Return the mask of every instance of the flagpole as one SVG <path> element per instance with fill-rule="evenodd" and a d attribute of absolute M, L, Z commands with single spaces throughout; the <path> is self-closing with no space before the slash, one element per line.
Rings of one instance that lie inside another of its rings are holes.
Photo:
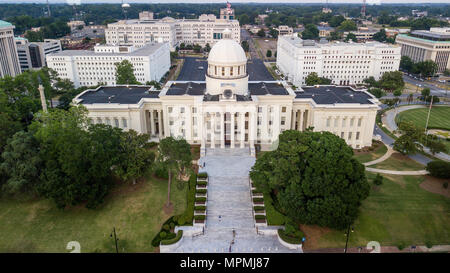
<path fill-rule="evenodd" d="M 427 126 L 428 128 L 429 119 L 431 111 L 433 101 L 433 97 L 435 96 L 432 96 L 430 103 L 429 111 L 428 114 L 426 123 L 425 130 L 426 135 L 428 135 Z"/>

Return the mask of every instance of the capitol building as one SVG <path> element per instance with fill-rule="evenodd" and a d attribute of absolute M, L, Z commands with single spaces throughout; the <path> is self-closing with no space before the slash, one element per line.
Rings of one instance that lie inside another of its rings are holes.
<path fill-rule="evenodd" d="M 201 145 L 201 153 L 205 154 L 206 148 L 247 148 L 254 156 L 256 144 L 263 150 L 272 149 L 276 145 L 279 134 L 286 130 L 294 130 L 303 131 L 311 127 L 315 131 L 329 131 L 344 139 L 351 146 L 356 149 L 371 145 L 376 115 L 380 102 L 365 90 L 357 89 L 347 86 L 308 86 L 294 89 L 285 81 L 250 81 L 247 69 L 247 57 L 241 46 L 233 39 L 231 31 L 225 30 L 222 39 L 213 46 L 209 54 L 205 81 L 168 81 L 160 91 L 150 86 L 102 86 L 84 91 L 74 99 L 73 103 L 85 106 L 89 111 L 89 117 L 92 123 L 104 123 L 127 130 L 132 129 L 140 133 L 148 133 L 154 142 L 169 136 L 186 139 L 190 144 Z"/>

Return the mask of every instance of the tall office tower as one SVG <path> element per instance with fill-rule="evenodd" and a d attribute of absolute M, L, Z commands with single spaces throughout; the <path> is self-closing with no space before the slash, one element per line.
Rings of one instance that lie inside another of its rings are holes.
<path fill-rule="evenodd" d="M 11 76 L 15 76 L 21 73 L 16 45 L 14 39 L 14 31 L 13 33 L 14 26 L 10 23 L 0 20 L 0 78 L 8 75 Z"/>

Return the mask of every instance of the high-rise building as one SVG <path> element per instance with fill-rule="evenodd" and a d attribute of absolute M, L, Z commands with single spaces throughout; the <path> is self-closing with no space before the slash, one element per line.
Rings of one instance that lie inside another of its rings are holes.
<path fill-rule="evenodd" d="M 71 80 L 76 87 L 83 86 L 93 86 L 102 83 L 109 85 L 116 85 L 116 68 L 115 64 L 127 59 L 133 65 L 135 78 L 142 83 L 154 80 L 158 81 L 167 73 L 170 68 L 170 51 L 167 43 L 151 43 L 139 48 L 132 46 L 96 45 L 94 51 L 86 50 L 67 50 L 47 55 L 47 61 L 48 67 L 56 71 L 61 78 Z"/>
<path fill-rule="evenodd" d="M 413 31 L 409 34 L 398 34 L 396 38 L 396 43 L 401 45 L 401 55 L 410 57 L 415 62 L 420 62 L 430 60 L 434 61 L 438 67 L 437 72 L 441 73 L 448 69 L 450 70 L 450 28 L 430 28 L 430 30 L 419 30 Z"/>
<path fill-rule="evenodd" d="M 222 34 L 225 29 L 231 30 L 232 34 L 232 38 L 240 44 L 240 28 L 239 21 L 234 19 L 217 19 L 215 15 L 211 14 L 201 14 L 198 19 L 175 19 L 171 17 L 167 17 L 160 19 L 153 20 L 147 19 L 122 20 L 118 22 L 109 24 L 105 32 L 106 43 L 119 45 L 128 44 L 138 47 L 144 46 L 146 43 L 157 42 L 168 42 L 170 46 L 171 50 L 173 50 L 182 43 L 189 45 L 199 44 L 201 46 L 205 46 L 206 44 L 213 45 L 222 38 Z"/>
<path fill-rule="evenodd" d="M 322 40 L 319 43 L 311 40 L 303 40 L 295 36 L 282 36 L 278 38 L 277 51 L 277 65 L 282 73 L 295 85 L 301 86 L 306 84 L 306 77 L 313 72 L 317 73 L 319 77 L 324 77 L 332 80 L 332 84 L 343 85 L 363 84 L 363 80 L 372 76 L 377 80 L 386 72 L 399 70 L 400 62 L 400 47 L 396 45 L 391 45 L 377 42 L 355 43 L 333 42 L 332 43 Z"/>
<path fill-rule="evenodd" d="M 0 78 L 8 75 L 13 77 L 21 73 L 16 45 L 14 39 L 14 27 L 11 23 L 4 21 L 0 20 Z"/>
<path fill-rule="evenodd" d="M 28 40 L 20 37 L 16 37 L 15 40 L 17 48 L 21 70 L 22 72 L 29 69 L 39 69 L 46 65 L 46 56 L 51 53 L 54 53 L 62 51 L 61 43 L 60 40 L 54 39 L 45 39 L 44 42 L 28 42 Z"/>

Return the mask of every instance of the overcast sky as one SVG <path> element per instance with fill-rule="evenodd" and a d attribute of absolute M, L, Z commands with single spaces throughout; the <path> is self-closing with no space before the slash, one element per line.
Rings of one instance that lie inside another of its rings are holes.
<path fill-rule="evenodd" d="M 197 3 L 225 3 L 227 0 L 124 0 L 124 2 L 131 3 Z M 230 3 L 242 3 L 246 2 L 269 3 L 325 3 L 327 0 L 301 0 L 303 1 L 295 0 L 237 0 L 233 1 L 231 0 Z M 408 3 L 450 3 L 449 0 L 366 0 L 367 4 L 374 3 Z M 75 2 L 88 3 L 121 3 L 123 0 L 49 0 L 50 3 L 71 3 Z M 45 3 L 47 0 L 0 0 L 0 3 Z M 329 0 L 329 3 L 362 3 L 363 0 Z"/>

